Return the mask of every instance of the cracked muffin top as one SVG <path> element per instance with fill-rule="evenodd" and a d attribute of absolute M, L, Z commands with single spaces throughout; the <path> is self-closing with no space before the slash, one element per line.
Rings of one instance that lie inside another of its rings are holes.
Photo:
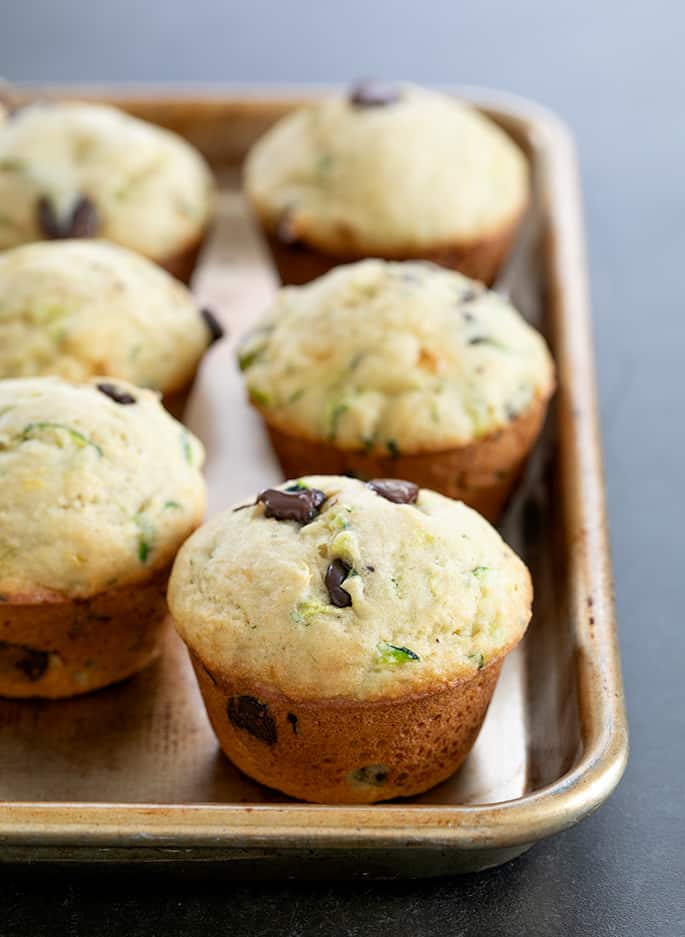
<path fill-rule="evenodd" d="M 177 135 L 104 105 L 67 102 L 38 102 L 4 114 L 0 106 L 0 250 L 30 241 L 67 237 L 101 237 L 128 247 L 156 261 L 168 260 L 198 241 L 212 214 L 213 182 L 208 166 L 196 150 Z"/>
<path fill-rule="evenodd" d="M 53 375 L 79 383 L 96 376 L 111 375 L 167 394 L 181 389 L 189 383 L 201 358 L 215 335 L 193 295 L 169 274 L 139 255 L 104 240 L 69 240 L 23 245 L 0 254 L 0 378 Z"/>
<path fill-rule="evenodd" d="M 446 449 L 470 443 L 501 428 L 529 409 L 536 399 L 548 399 L 555 383 L 552 360 L 544 340 L 502 296 L 459 274 L 427 263 L 368 260 L 338 268 L 306 286 L 281 288 L 259 327 L 244 342 L 238 357 L 251 399 L 270 425 L 297 437 L 331 443 L 341 448 L 395 453 Z"/>
<path fill-rule="evenodd" d="M 371 85 L 359 86 L 348 95 L 328 98 L 286 115 L 255 144 L 248 157 L 245 173 L 246 192 L 261 221 L 274 232 L 287 226 L 287 240 L 300 240 L 326 252 L 373 253 L 396 256 L 435 247 L 477 242 L 512 224 L 523 213 L 529 194 L 528 167 L 523 153 L 505 132 L 473 107 L 449 95 L 407 84 L 390 87 Z"/>
<path fill-rule="evenodd" d="M 17 603 L 88 597 L 110 588 L 141 580 L 170 563 L 182 542 L 201 521 L 205 508 L 205 485 L 200 471 L 204 456 L 202 445 L 163 409 L 156 393 L 110 378 L 77 387 L 52 377 L 0 381 L 0 598 Z"/>
<path fill-rule="evenodd" d="M 258 497 L 216 516 L 189 539 L 179 553 L 170 579 L 169 602 L 181 636 L 211 672 L 242 676 L 256 684 L 277 689 L 294 700 L 333 698 L 376 699 L 428 691 L 473 674 L 508 651 L 523 635 L 531 614 L 532 588 L 527 568 L 484 519 L 463 504 L 407 482 L 384 479 L 367 483 L 339 476 L 311 476 L 260 493 Z"/>

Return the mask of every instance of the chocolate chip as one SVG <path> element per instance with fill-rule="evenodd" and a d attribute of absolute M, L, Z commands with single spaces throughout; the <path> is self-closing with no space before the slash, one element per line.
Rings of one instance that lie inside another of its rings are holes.
<path fill-rule="evenodd" d="M 111 383 L 101 382 L 96 385 L 98 390 L 116 403 L 122 405 L 131 405 L 137 402 L 136 398 L 126 391 L 121 390 Z"/>
<path fill-rule="evenodd" d="M 419 492 L 419 487 L 415 484 L 409 481 L 397 479 L 373 479 L 366 484 L 377 494 L 389 501 L 398 504 L 412 504 L 416 503 Z"/>
<path fill-rule="evenodd" d="M 215 316 L 208 308 L 203 308 L 199 311 L 201 316 L 208 328 L 210 335 L 210 344 L 213 344 L 223 338 L 225 334 L 224 329 Z"/>
<path fill-rule="evenodd" d="M 520 414 L 519 410 L 511 404 L 505 404 L 505 412 L 506 416 L 509 421 L 513 421 L 518 418 Z"/>
<path fill-rule="evenodd" d="M 318 514 L 321 506 L 327 498 L 324 492 L 317 489 L 292 486 L 288 491 L 282 491 L 275 489 L 266 489 L 258 494 L 257 501 L 265 504 L 265 516 L 274 518 L 278 520 L 292 520 L 304 525 L 310 523 Z"/>
<path fill-rule="evenodd" d="M 279 242 L 290 247 L 297 247 L 302 245 L 297 228 L 294 215 L 294 210 L 288 207 L 282 214 L 278 222 L 275 232 L 275 236 Z"/>
<path fill-rule="evenodd" d="M 92 237 L 96 235 L 100 228 L 100 219 L 98 210 L 94 202 L 86 196 L 79 196 L 70 214 L 64 219 L 60 219 L 51 200 L 48 196 L 43 195 L 38 200 L 36 208 L 38 226 L 42 233 L 49 239 L 79 238 Z"/>
<path fill-rule="evenodd" d="M 356 107 L 365 108 L 389 106 L 399 101 L 402 96 L 402 90 L 394 85 L 374 80 L 366 80 L 359 83 L 352 88 L 349 95 L 349 103 Z"/>
<path fill-rule="evenodd" d="M 351 566 L 341 559 L 335 559 L 327 568 L 325 576 L 325 582 L 329 595 L 332 604 L 337 607 L 348 607 L 352 605 L 352 599 L 348 592 L 341 588 L 342 584 L 345 580 L 350 572 Z"/>
<path fill-rule="evenodd" d="M 275 722 L 269 711 L 267 704 L 260 702 L 256 697 L 249 695 L 243 695 L 230 698 L 227 705 L 227 715 L 230 722 L 238 728 L 245 730 L 259 740 L 270 746 L 274 745 L 277 741 L 277 732 Z"/>
<path fill-rule="evenodd" d="M 37 223 L 42 233 L 49 239 L 56 239 L 63 237 L 61 224 L 54 208 L 52 201 L 46 196 L 42 196 L 38 199 L 37 206 Z"/>
<path fill-rule="evenodd" d="M 72 212 L 68 230 L 63 236 L 65 237 L 82 238 L 94 237 L 98 232 L 100 228 L 100 217 L 97 207 L 93 201 L 86 196 L 80 196 L 74 207 Z"/>
<path fill-rule="evenodd" d="M 18 670 L 29 682 L 36 682 L 44 676 L 49 666 L 50 652 L 23 645 L 0 641 L 0 667 L 5 670 Z"/>
<path fill-rule="evenodd" d="M 287 713 L 287 721 L 291 724 L 294 734 L 298 736 L 298 717 L 292 713 Z"/>
<path fill-rule="evenodd" d="M 467 344 L 472 346 L 484 344 L 491 344 L 492 340 L 486 336 L 474 336 L 468 340 Z"/>

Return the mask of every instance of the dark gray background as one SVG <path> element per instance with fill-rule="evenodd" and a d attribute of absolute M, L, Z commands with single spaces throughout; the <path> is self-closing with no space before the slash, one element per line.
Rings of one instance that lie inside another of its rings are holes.
<path fill-rule="evenodd" d="M 685 865 L 682 844 L 685 821 L 683 667 L 685 632 L 680 594 L 683 585 L 682 500 L 685 222 L 685 8 L 680 0 L 634 3 L 629 0 L 475 0 L 471 2 L 323 2 L 168 0 L 165 4 L 130 0 L 0 0 L 0 73 L 13 80 L 168 82 L 341 82 L 366 74 L 428 82 L 477 84 L 520 92 L 557 109 L 578 137 L 586 201 L 604 437 L 622 649 L 632 741 L 632 758 L 620 790 L 596 816 L 501 870 L 468 878 L 410 884 L 338 886 L 241 885 L 169 880 L 154 874 L 55 872 L 50 877 L 34 868 L 0 870 L 0 931 L 2 937 L 51 934 L 207 934 L 219 929 L 231 934 L 373 934 L 382 929 L 397 935 L 636 935 L 675 937 L 685 932 Z"/>

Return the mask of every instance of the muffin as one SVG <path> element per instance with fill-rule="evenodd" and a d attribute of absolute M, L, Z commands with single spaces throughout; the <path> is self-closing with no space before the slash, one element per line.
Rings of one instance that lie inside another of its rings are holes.
<path fill-rule="evenodd" d="M 489 518 L 496 519 L 512 490 L 541 427 L 554 383 L 553 364 L 545 343 L 502 296 L 454 272 L 424 263 L 369 260 L 341 267 L 307 286 L 282 288 L 260 326 L 243 343 L 238 356 L 251 400 L 265 421 L 286 478 L 313 472 L 351 474 L 366 479 L 378 476 L 401 477 L 467 502 Z"/>
<path fill-rule="evenodd" d="M 522 638 L 531 615 L 532 588 L 526 567 L 483 518 L 468 507 L 405 481 L 384 478 L 365 483 L 344 477 L 312 476 L 269 490 L 217 516 L 193 535 L 179 552 L 170 580 L 169 602 L 179 633 L 188 646 L 211 722 L 224 752 L 250 777 L 295 797 L 320 802 L 367 803 L 422 792 L 455 772 L 472 747 L 486 712 L 505 656 Z"/>
<path fill-rule="evenodd" d="M 116 242 L 151 259 L 180 279 L 189 280 L 212 217 L 213 182 L 210 170 L 200 154 L 177 135 L 103 105 L 68 102 L 36 102 L 11 112 L 0 107 L 0 250 L 36 240 L 95 236 Z"/>
<path fill-rule="evenodd" d="M 371 256 L 394 260 L 426 259 L 490 283 L 506 255 L 529 199 L 529 173 L 526 158 L 510 137 L 487 117 L 455 97 L 409 85 L 391 86 L 365 82 L 343 97 L 328 98 L 285 116 L 254 145 L 245 164 L 246 195 L 263 230 L 283 283 L 305 283 L 339 264 Z"/>
<path fill-rule="evenodd" d="M 85 382 L 96 376 L 111 376 L 159 391 L 169 409 L 179 416 L 199 363 L 208 346 L 222 335 L 220 326 L 209 310 L 201 309 L 188 289 L 154 264 L 128 250 L 104 241 L 67 240 L 23 245 L 0 254 L 0 378 L 52 375 L 74 382 Z"/>
<path fill-rule="evenodd" d="M 90 691 L 127 677 L 149 664 L 158 655 L 168 618 L 165 593 L 170 566 L 180 545 L 203 519 L 206 489 L 200 472 L 203 456 L 201 444 L 163 410 L 156 394 L 121 381 L 102 381 L 76 386 L 51 377 L 0 381 L 0 696 L 61 698 Z"/>

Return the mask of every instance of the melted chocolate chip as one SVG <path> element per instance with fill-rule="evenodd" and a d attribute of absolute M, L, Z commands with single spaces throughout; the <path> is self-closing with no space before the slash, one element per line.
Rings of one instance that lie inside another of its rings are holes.
<path fill-rule="evenodd" d="M 238 728 L 243 729 L 268 746 L 274 745 L 277 741 L 277 731 L 275 722 L 266 704 L 259 701 L 256 697 L 249 695 L 243 695 L 230 698 L 227 705 L 227 715 L 230 722 Z"/>
<path fill-rule="evenodd" d="M 389 501 L 398 504 L 412 504 L 416 503 L 419 492 L 419 487 L 415 484 L 406 480 L 396 479 L 373 479 L 366 484 L 377 494 Z"/>
<path fill-rule="evenodd" d="M 317 489 L 302 488 L 292 485 L 288 491 L 282 491 L 275 489 L 266 489 L 258 494 L 257 501 L 265 504 L 265 516 L 274 518 L 278 520 L 292 520 L 304 525 L 310 523 L 318 514 L 321 506 L 327 498 L 324 492 Z"/>
<path fill-rule="evenodd" d="M 298 735 L 299 730 L 298 729 L 298 717 L 290 711 L 287 715 L 287 721 L 291 724 L 294 734 Z"/>
<path fill-rule="evenodd" d="M 223 338 L 225 334 L 224 329 L 212 312 L 207 308 L 201 308 L 200 314 L 208 329 L 210 334 L 210 344 L 213 344 Z"/>
<path fill-rule="evenodd" d="M 96 235 L 100 228 L 100 219 L 98 210 L 94 202 L 86 196 L 79 196 L 71 212 L 64 219 L 60 219 L 50 198 L 42 195 L 38 200 L 36 208 L 37 222 L 42 233 L 48 239 L 81 238 L 92 237 Z"/>
<path fill-rule="evenodd" d="M 98 390 L 116 403 L 122 405 L 131 405 L 137 402 L 136 398 L 126 391 L 121 390 L 111 383 L 103 382 L 96 385 Z"/>
<path fill-rule="evenodd" d="M 335 559 L 327 568 L 325 576 L 325 582 L 331 602 L 334 606 L 342 608 L 351 606 L 352 602 L 351 596 L 341 587 L 351 570 L 351 566 L 341 559 Z"/>
<path fill-rule="evenodd" d="M 349 95 L 349 101 L 353 106 L 361 108 L 383 107 L 391 105 L 399 101 L 402 96 L 401 89 L 391 84 L 373 80 L 367 80 L 359 83 L 352 88 Z"/>
<path fill-rule="evenodd" d="M 41 679 L 47 671 L 49 664 L 50 652 L 23 645 L 0 641 L 0 669 L 19 671 L 29 682 L 35 682 Z"/>

